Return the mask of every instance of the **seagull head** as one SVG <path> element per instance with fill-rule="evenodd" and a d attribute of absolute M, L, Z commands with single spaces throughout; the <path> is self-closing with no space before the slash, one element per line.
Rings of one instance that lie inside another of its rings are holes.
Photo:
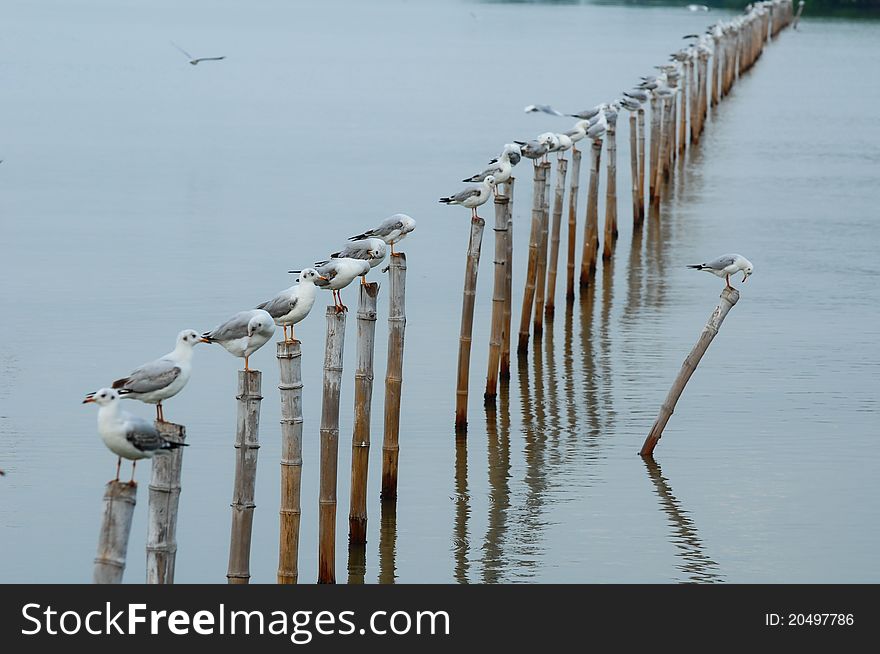
<path fill-rule="evenodd" d="M 102 407 L 110 404 L 119 398 L 118 392 L 116 390 L 109 388 L 101 388 L 99 390 L 89 394 L 86 397 L 82 402 L 83 404 L 90 403 L 95 403 Z"/>
<path fill-rule="evenodd" d="M 263 311 L 256 314 L 249 320 L 247 329 L 248 337 L 252 337 L 256 333 L 266 330 L 271 326 L 271 327 L 274 332 L 274 322 L 268 312 Z"/>
<path fill-rule="evenodd" d="M 748 278 L 752 275 L 753 271 L 753 266 L 751 262 L 747 260 L 744 260 L 744 265 L 743 270 L 744 276 L 742 282 L 746 282 Z"/>
<path fill-rule="evenodd" d="M 496 181 L 494 176 L 493 175 L 489 175 L 485 178 L 484 182 L 487 186 L 492 187 L 496 186 Z"/>
<path fill-rule="evenodd" d="M 196 330 L 186 329 L 178 333 L 176 343 L 178 347 L 191 348 L 203 340 Z"/>
<path fill-rule="evenodd" d="M 301 283 L 309 283 L 313 284 L 317 280 L 325 280 L 326 282 L 326 277 L 321 276 L 314 268 L 306 268 L 299 272 L 299 276 L 298 281 Z"/>

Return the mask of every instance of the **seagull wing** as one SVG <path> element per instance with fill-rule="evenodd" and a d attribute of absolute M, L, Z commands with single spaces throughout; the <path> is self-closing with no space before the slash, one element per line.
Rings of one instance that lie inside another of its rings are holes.
<path fill-rule="evenodd" d="M 130 393 L 146 393 L 159 390 L 168 386 L 181 374 L 181 368 L 171 360 L 163 358 L 143 365 L 133 371 L 128 377 L 116 380 L 111 387 L 118 390 L 123 394 Z"/>
<path fill-rule="evenodd" d="M 209 332 L 202 335 L 210 341 L 221 341 L 232 340 L 248 336 L 248 325 L 252 316 L 251 312 L 246 311 L 236 314 L 228 320 Z"/>
<path fill-rule="evenodd" d="M 191 60 L 196 64 L 203 61 L 217 61 L 225 59 L 225 56 L 221 56 L 217 57 L 203 57 Z"/>
<path fill-rule="evenodd" d="M 262 303 L 254 308 L 266 310 L 273 318 L 278 318 L 287 314 L 297 304 L 297 298 L 288 291 L 284 291 L 270 300 Z"/>
<path fill-rule="evenodd" d="M 710 269 L 719 271 L 735 263 L 736 259 L 736 255 L 732 254 L 724 255 L 710 262 L 704 263 L 703 266 Z"/>
<path fill-rule="evenodd" d="M 193 56 L 178 45 L 174 42 L 170 41 L 171 45 L 184 54 L 189 60 L 193 60 Z"/>
<path fill-rule="evenodd" d="M 130 443 L 137 449 L 143 452 L 153 452 L 160 449 L 165 445 L 166 441 L 158 432 L 155 426 L 142 418 L 134 416 L 128 416 L 125 427 L 126 440 Z"/>

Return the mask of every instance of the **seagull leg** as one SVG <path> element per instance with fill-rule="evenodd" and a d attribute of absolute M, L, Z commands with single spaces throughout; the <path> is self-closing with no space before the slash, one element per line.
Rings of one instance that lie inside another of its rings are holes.
<path fill-rule="evenodd" d="M 118 457 L 117 464 L 115 481 L 117 482 L 119 481 L 119 477 L 121 465 L 121 457 Z"/>
<path fill-rule="evenodd" d="M 730 284 L 729 278 L 729 274 L 725 276 L 726 280 L 726 285 L 727 289 L 734 290 L 732 286 Z"/>
<path fill-rule="evenodd" d="M 249 357 L 247 356 L 245 356 L 245 364 L 244 369 L 245 371 L 249 371 Z"/>
<path fill-rule="evenodd" d="M 366 275 L 362 276 L 361 277 L 361 284 L 362 286 L 366 285 L 365 276 Z"/>
<path fill-rule="evenodd" d="M 129 486 L 134 486 L 135 484 L 134 478 L 135 472 L 136 462 L 134 459 L 132 462 L 132 471 L 130 480 L 128 483 Z"/>
<path fill-rule="evenodd" d="M 290 338 L 291 342 L 296 342 L 296 340 L 294 334 L 294 325 L 291 325 L 290 328 Z"/>
<path fill-rule="evenodd" d="M 391 249 L 391 256 L 395 256 L 394 247 L 394 243 L 391 243 L 390 247 Z"/>

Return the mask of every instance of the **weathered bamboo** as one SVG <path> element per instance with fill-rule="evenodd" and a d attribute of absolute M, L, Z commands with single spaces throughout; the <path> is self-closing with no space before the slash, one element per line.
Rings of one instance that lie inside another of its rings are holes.
<path fill-rule="evenodd" d="M 281 484 L 279 560 L 277 578 L 278 584 L 296 584 L 298 580 L 298 553 L 301 517 L 302 441 L 303 425 L 302 404 L 301 345 L 299 341 L 282 341 L 277 342 L 276 356 L 279 363 L 280 374 L 279 389 L 281 401 Z"/>
<path fill-rule="evenodd" d="M 642 107 L 637 111 L 639 136 L 638 137 L 639 163 L 639 171 L 638 175 L 639 183 L 639 220 L 640 224 L 644 221 L 645 215 L 645 184 L 646 162 L 645 127 L 645 112 Z"/>
<path fill-rule="evenodd" d="M 713 35 L 713 41 L 714 43 L 712 61 L 711 98 L 711 105 L 713 108 L 719 103 L 719 92 L 720 88 L 719 79 L 719 73 L 721 68 L 721 64 L 720 60 L 722 56 L 721 39 L 718 35 Z"/>
<path fill-rule="evenodd" d="M 577 240 L 577 201 L 579 190 L 579 183 L 581 159 L 582 155 L 580 150 L 574 149 L 572 155 L 572 169 L 570 181 L 568 216 L 567 265 L 567 275 L 566 298 L 570 303 L 575 299 L 575 279 Z"/>
<path fill-rule="evenodd" d="M 603 260 L 608 260 L 613 256 L 614 244 L 618 237 L 618 233 L 616 221 L 617 205 L 616 180 L 616 119 L 608 122 L 607 139 L 606 193 L 603 246 Z"/>
<path fill-rule="evenodd" d="M 249 564 L 253 523 L 255 487 L 259 444 L 258 436 L 261 393 L 261 371 L 251 369 L 238 371 L 237 420 L 235 443 L 236 455 L 235 474 L 232 505 L 232 520 L 227 578 L 230 584 L 248 584 L 250 577 Z"/>
<path fill-rule="evenodd" d="M 720 301 L 710 317 L 697 342 L 685 360 L 647 437 L 640 451 L 641 456 L 651 456 L 673 411 L 676 404 L 683 391 L 685 386 L 720 328 L 727 314 L 739 299 L 739 292 L 734 289 L 724 288 L 720 296 Z"/>
<path fill-rule="evenodd" d="M 183 447 L 179 447 L 152 459 L 152 473 L 149 488 L 149 496 L 146 559 L 146 583 L 151 584 L 173 584 L 174 578 L 177 546 L 176 533 L 179 498 L 181 487 L 181 475 Z M 185 429 L 182 425 L 166 422 L 156 422 L 156 426 L 161 436 L 167 440 L 181 444 L 185 442 Z"/>
<path fill-rule="evenodd" d="M 601 139 L 592 140 L 590 174 L 585 221 L 585 228 L 579 284 L 582 289 L 590 285 L 595 274 L 599 240 L 598 233 L 598 193 L 602 143 Z"/>
<path fill-rule="evenodd" d="M 669 99 L 670 109 L 667 126 L 667 155 L 665 173 L 664 177 L 668 180 L 677 155 L 677 137 L 676 133 L 677 129 L 677 98 L 678 92 Z M 671 88 L 677 89 L 677 80 L 670 80 L 669 84 Z"/>
<path fill-rule="evenodd" d="M 680 122 L 678 134 L 678 143 L 677 148 L 680 156 L 686 151 L 687 137 L 687 114 L 688 94 L 693 92 L 688 86 L 688 78 L 687 71 L 691 64 L 690 60 L 688 59 L 683 62 L 683 71 L 680 79 L 681 83 L 680 100 L 680 113 L 679 120 Z"/>
<path fill-rule="evenodd" d="M 653 190 L 651 198 L 651 205 L 655 210 L 659 207 L 661 198 L 661 189 L 663 178 L 666 159 L 666 148 L 668 131 L 665 126 L 668 120 L 668 99 L 662 97 L 658 102 L 658 110 L 657 149 L 656 154 L 653 154 L 653 133 L 652 136 L 652 157 L 653 161 L 651 185 Z"/>
<path fill-rule="evenodd" d="M 103 510 L 96 558 L 94 559 L 93 584 L 117 584 L 121 583 L 126 563 L 126 556 L 137 492 L 137 485 L 113 480 L 106 485 L 103 501 Z"/>
<path fill-rule="evenodd" d="M 483 233 L 485 222 L 481 217 L 471 219 L 471 229 L 466 262 L 463 293 L 459 351 L 458 356 L 457 381 L 455 417 L 455 431 L 463 432 L 467 430 L 469 372 L 476 288 Z"/>
<path fill-rule="evenodd" d="M 512 277 L 513 257 L 513 216 L 512 212 L 513 200 L 514 179 L 512 176 L 508 181 L 506 187 L 506 194 L 509 202 L 505 205 L 507 224 L 507 230 L 505 234 L 505 257 L 507 264 L 505 268 L 505 276 L 503 322 L 502 341 L 499 370 L 499 378 L 503 380 L 510 379 L 510 358 L 512 335 Z"/>
<path fill-rule="evenodd" d="M 355 375 L 354 416 L 352 443 L 349 530 L 349 543 L 354 544 L 366 544 L 367 512 L 367 487 L 370 441 L 370 426 L 374 371 L 374 346 L 377 315 L 376 307 L 379 284 L 375 282 L 360 284 L 360 290 L 357 320 L 357 363 Z"/>
<path fill-rule="evenodd" d="M 545 187 L 543 193 L 541 227 L 536 274 L 536 284 L 535 303 L 533 317 L 533 336 L 538 337 L 543 333 L 544 306 L 546 293 L 549 238 L 550 217 L 549 213 L 550 177 L 551 165 L 549 161 L 541 165 L 545 168 Z"/>
<path fill-rule="evenodd" d="M 318 583 L 335 584 L 335 544 L 337 492 L 338 445 L 340 402 L 340 390 L 343 368 L 343 360 L 346 311 L 337 311 L 334 306 L 328 306 L 326 310 L 327 325 L 323 374 L 322 410 L 320 428 L 319 528 Z"/>
<path fill-rule="evenodd" d="M 662 101 L 657 97 L 652 94 L 650 99 L 651 115 L 650 148 L 649 185 L 648 204 L 653 207 L 656 191 L 657 171 L 659 159 L 661 118 L 662 118 Z"/>
<path fill-rule="evenodd" d="M 637 115 L 634 111 L 629 113 L 629 143 L 631 166 L 632 206 L 633 222 L 634 229 L 640 228 L 641 222 L 639 196 L 639 159 L 637 145 Z"/>
<path fill-rule="evenodd" d="M 520 323 L 517 354 L 525 354 L 528 350 L 529 334 L 537 280 L 537 268 L 543 210 L 543 196 L 547 169 L 542 165 L 536 163 L 534 167 L 534 182 L 532 215 L 528 259 Z"/>
<path fill-rule="evenodd" d="M 499 194 L 494 198 L 495 222 L 495 241 L 494 280 L 486 389 L 484 395 L 484 403 L 494 403 L 497 392 L 498 375 L 500 363 L 504 325 L 505 296 L 508 264 L 506 260 L 508 241 L 507 237 L 508 223 L 508 197 Z"/>
<path fill-rule="evenodd" d="M 691 145 L 695 144 L 698 138 L 697 131 L 697 103 L 698 89 L 696 76 L 697 60 L 689 60 L 687 68 L 687 84 L 689 91 L 688 101 L 689 123 L 689 140 Z"/>
<path fill-rule="evenodd" d="M 388 340 L 385 385 L 383 450 L 382 465 L 381 499 L 392 501 L 397 498 L 400 417 L 402 387 L 404 342 L 406 321 L 405 306 L 406 256 L 399 252 L 391 256 L 388 268 L 390 295 L 389 299 Z"/>
<path fill-rule="evenodd" d="M 555 309 L 555 299 L 561 227 L 565 190 L 565 185 L 568 163 L 567 159 L 560 158 L 557 165 L 557 178 L 553 208 L 552 228 L 549 257 L 546 296 L 544 310 L 547 317 L 552 319 Z"/>

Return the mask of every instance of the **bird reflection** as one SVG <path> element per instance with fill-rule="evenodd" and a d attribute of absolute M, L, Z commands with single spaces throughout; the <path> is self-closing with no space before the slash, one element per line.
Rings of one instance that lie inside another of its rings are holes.
<path fill-rule="evenodd" d="M 455 513 L 453 541 L 454 567 L 454 577 L 458 583 L 465 584 L 470 583 L 468 578 L 470 563 L 468 558 L 469 554 L 469 546 L 468 525 L 470 514 L 470 500 L 468 492 L 467 441 L 466 435 L 456 434 L 455 443 Z"/>
<path fill-rule="evenodd" d="M 383 500 L 381 504 L 379 546 L 379 570 L 378 583 L 383 584 L 394 584 L 397 577 L 396 570 L 396 500 Z"/>

